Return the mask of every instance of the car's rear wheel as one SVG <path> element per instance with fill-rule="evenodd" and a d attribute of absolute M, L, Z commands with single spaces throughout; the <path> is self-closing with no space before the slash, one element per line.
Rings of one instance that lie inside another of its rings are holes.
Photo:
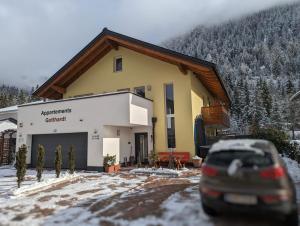
<path fill-rule="evenodd" d="M 292 213 L 286 216 L 285 221 L 285 225 L 292 226 L 298 226 L 298 221 L 299 221 L 298 217 L 298 213 L 297 211 L 293 211 Z"/>
<path fill-rule="evenodd" d="M 213 209 L 209 207 L 202 202 L 202 206 L 203 210 L 207 215 L 212 216 L 217 216 L 217 212 Z"/>

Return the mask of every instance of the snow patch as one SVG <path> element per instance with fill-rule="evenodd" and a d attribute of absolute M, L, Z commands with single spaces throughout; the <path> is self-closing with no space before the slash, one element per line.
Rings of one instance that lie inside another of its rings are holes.
<path fill-rule="evenodd" d="M 46 188 L 54 186 L 64 182 L 71 181 L 80 178 L 80 175 L 75 174 L 77 173 L 71 174 L 67 173 L 62 174 L 59 178 L 52 178 L 42 179 L 42 181 L 40 182 L 36 182 L 32 184 L 24 186 L 21 186 L 21 187 L 14 190 L 13 193 L 14 196 L 17 196 L 25 194 L 27 195 L 33 192 L 37 192 L 37 191 L 46 189 Z"/>
<path fill-rule="evenodd" d="M 200 160 L 201 158 L 200 157 L 196 155 L 197 156 L 195 156 L 191 159 L 196 160 Z"/>
<path fill-rule="evenodd" d="M 264 140 L 248 139 L 237 139 L 235 140 L 221 140 L 214 144 L 209 151 L 209 153 L 211 153 L 229 150 L 238 150 L 253 151 L 257 154 L 263 154 L 265 153 L 261 150 L 254 147 L 252 146 L 256 143 L 264 143 L 269 144 L 269 142 Z"/>
<path fill-rule="evenodd" d="M 242 160 L 236 159 L 234 159 L 229 166 L 227 171 L 230 176 L 234 176 L 232 175 L 236 174 L 237 170 L 243 165 L 241 161 Z"/>
<path fill-rule="evenodd" d="M 283 157 L 283 161 L 284 161 L 288 171 L 294 182 L 296 183 L 300 182 L 300 169 L 299 165 L 296 161 L 286 157 Z"/>
<path fill-rule="evenodd" d="M 178 171 L 178 170 L 169 169 L 163 168 L 138 168 L 130 171 L 130 173 L 139 174 L 148 174 L 161 175 L 178 176 L 182 173 L 181 172 L 188 170 L 189 169 L 183 168 L 183 169 Z"/>
<path fill-rule="evenodd" d="M 0 132 L 3 132 L 7 130 L 17 130 L 17 126 L 16 124 L 11 122 L 7 120 L 7 121 L 0 122 Z"/>

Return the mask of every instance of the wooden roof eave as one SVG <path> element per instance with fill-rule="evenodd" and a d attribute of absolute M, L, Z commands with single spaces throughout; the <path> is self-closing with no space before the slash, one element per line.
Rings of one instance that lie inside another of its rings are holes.
<path fill-rule="evenodd" d="M 104 29 L 104 31 L 93 40 L 81 51 L 65 65 L 53 76 L 34 93 L 34 95 L 58 99 L 62 97 L 62 94 L 50 88 L 54 85 L 65 89 L 82 74 L 86 71 L 112 49 L 117 49 L 121 46 L 154 58 L 176 65 L 183 74 L 187 69 L 198 75 L 198 77 L 204 86 L 215 96 L 230 104 L 230 98 L 226 91 L 222 81 L 219 76 L 214 64 L 205 61 L 203 65 L 193 58 L 188 56 L 180 57 L 182 54 L 178 53 L 147 43 L 125 36 L 115 33 Z M 147 45 L 154 46 L 153 48 L 148 47 Z M 180 56 L 175 56 L 176 54 Z"/>
<path fill-rule="evenodd" d="M 104 44 L 101 48 L 94 50 L 89 50 L 95 52 L 90 52 L 91 54 L 92 55 L 87 54 L 84 58 L 78 59 L 78 61 L 72 65 L 74 66 L 68 70 L 65 71 L 59 76 L 50 83 L 46 86 L 50 88 L 44 89 L 45 93 L 41 92 L 40 95 L 44 95 L 45 94 L 48 98 L 52 97 L 52 94 L 57 93 L 55 90 L 51 90 L 51 86 L 56 85 L 58 85 L 66 89 L 67 87 L 71 82 L 68 81 L 74 81 L 82 74 L 86 71 L 105 55 L 111 48 L 111 46 Z M 57 98 L 61 97 L 58 95 L 56 95 Z"/>

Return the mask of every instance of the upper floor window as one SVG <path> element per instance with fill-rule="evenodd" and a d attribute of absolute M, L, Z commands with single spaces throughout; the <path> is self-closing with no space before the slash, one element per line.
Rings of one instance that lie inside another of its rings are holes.
<path fill-rule="evenodd" d="M 122 57 L 115 57 L 114 60 L 114 72 L 121 72 L 122 70 Z"/>
<path fill-rule="evenodd" d="M 134 89 L 134 93 L 135 93 L 140 96 L 145 98 L 145 87 L 143 86 L 141 87 L 135 87 Z"/>
<path fill-rule="evenodd" d="M 174 114 L 174 99 L 173 88 L 173 84 L 167 84 L 165 87 L 166 106 L 166 113 L 167 115 Z"/>

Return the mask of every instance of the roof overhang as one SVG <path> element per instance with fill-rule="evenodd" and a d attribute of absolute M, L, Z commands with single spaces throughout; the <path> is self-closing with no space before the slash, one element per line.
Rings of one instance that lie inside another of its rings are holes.
<path fill-rule="evenodd" d="M 97 62 L 111 50 L 113 49 L 118 50 L 119 46 L 124 47 L 148 56 L 156 58 L 163 61 L 177 66 L 182 73 L 186 74 L 188 70 L 194 73 L 212 95 L 223 102 L 228 105 L 231 103 L 230 98 L 222 80 L 219 75 L 218 71 L 215 64 L 179 53 L 174 51 L 135 39 L 109 30 L 104 28 L 102 32 L 85 47 L 49 79 L 33 93 L 33 95 L 45 98 L 54 99 L 61 99 L 63 94 L 68 86 L 73 82 Z"/>

